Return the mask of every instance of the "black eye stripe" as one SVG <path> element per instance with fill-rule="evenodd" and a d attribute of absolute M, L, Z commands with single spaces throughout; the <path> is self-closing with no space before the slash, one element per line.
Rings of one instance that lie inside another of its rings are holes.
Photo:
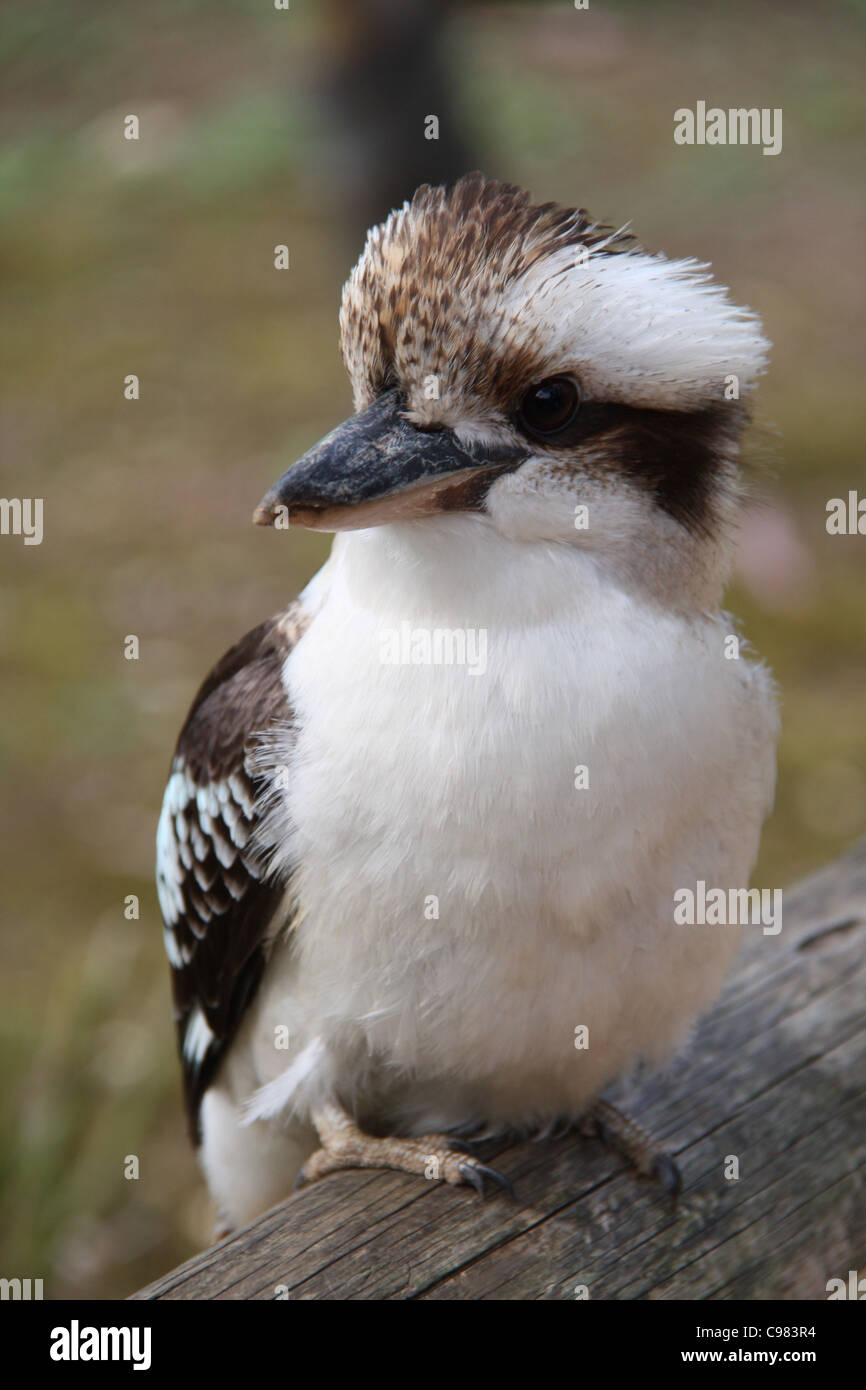
<path fill-rule="evenodd" d="M 555 434 L 537 435 L 539 443 L 553 458 L 562 457 L 566 469 L 572 465 L 568 450 L 578 451 L 584 446 L 592 446 L 591 464 L 581 460 L 580 453 L 573 455 L 577 468 L 588 468 L 593 475 L 619 478 L 646 491 L 659 508 L 695 534 L 710 535 L 713 527 L 713 488 L 722 494 L 730 484 L 729 477 L 748 415 L 743 406 L 717 402 L 692 410 L 667 410 L 585 400 L 569 426 Z"/>

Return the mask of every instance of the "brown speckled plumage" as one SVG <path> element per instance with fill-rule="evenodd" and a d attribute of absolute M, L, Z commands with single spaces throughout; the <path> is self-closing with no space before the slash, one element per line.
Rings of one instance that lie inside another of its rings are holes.
<path fill-rule="evenodd" d="M 381 390 L 399 381 L 407 393 L 410 407 L 423 408 L 423 380 L 437 375 L 442 393 L 459 391 L 462 405 L 481 395 L 509 399 L 517 385 L 531 382 L 538 369 L 534 356 L 509 344 L 508 322 L 501 323 L 495 341 L 480 339 L 477 328 L 509 286 L 542 258 L 571 245 L 578 257 L 585 248 L 603 248 L 609 255 L 634 247 L 632 236 L 595 223 L 585 211 L 549 203 L 534 205 L 527 191 L 471 173 L 449 188 L 421 186 L 411 201 L 370 233 L 364 252 L 345 288 L 340 321 L 342 355 L 354 387 L 356 410 L 368 404 Z"/>

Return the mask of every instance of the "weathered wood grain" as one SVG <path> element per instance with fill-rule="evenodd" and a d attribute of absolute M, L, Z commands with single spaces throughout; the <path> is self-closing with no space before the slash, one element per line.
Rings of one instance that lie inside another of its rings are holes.
<path fill-rule="evenodd" d="M 556 1140 L 490 1144 L 483 1150 L 516 1185 L 517 1203 L 495 1194 L 482 1203 L 474 1193 L 392 1173 L 348 1172 L 327 1178 L 135 1295 L 138 1299 L 573 1299 L 584 1284 L 593 1299 L 824 1299 L 827 1280 L 866 1265 L 866 844 L 784 894 L 784 930 L 774 938 L 752 926 L 721 999 L 699 1026 L 693 1042 L 669 1070 L 615 1097 L 678 1156 L 684 1189 L 676 1204 L 655 1185 L 636 1178 L 598 1142 L 572 1134 Z M 739 1158 L 739 1180 L 723 1176 L 728 1155 Z"/>

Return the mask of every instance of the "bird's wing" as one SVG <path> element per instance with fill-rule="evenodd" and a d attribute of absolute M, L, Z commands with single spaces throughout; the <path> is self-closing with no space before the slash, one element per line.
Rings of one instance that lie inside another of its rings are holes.
<path fill-rule="evenodd" d="M 263 736 L 280 727 L 291 726 L 291 713 L 281 680 L 282 663 L 306 626 L 299 608 L 295 606 L 255 628 L 221 659 L 199 690 L 180 735 L 164 797 L 157 838 L 157 887 L 165 924 L 165 944 L 172 970 L 173 993 L 186 1101 L 192 1135 L 199 1140 L 199 1104 L 258 987 L 273 934 L 282 924 L 275 919 L 288 881 L 268 875 L 257 842 L 264 779 L 253 761 Z"/>

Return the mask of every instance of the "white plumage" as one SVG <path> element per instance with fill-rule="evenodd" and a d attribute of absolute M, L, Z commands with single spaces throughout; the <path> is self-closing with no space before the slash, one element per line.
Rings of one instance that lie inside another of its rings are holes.
<path fill-rule="evenodd" d="M 283 679 L 301 731 L 295 747 L 273 746 L 273 767 L 288 765 L 290 785 L 268 827 L 281 866 L 301 865 L 290 891 L 301 907 L 290 944 L 278 949 L 219 1084 L 224 1102 L 205 1126 L 203 1161 L 220 1204 L 240 1220 L 257 1210 L 237 1204 L 231 1161 L 239 1116 L 254 1090 L 283 1076 L 282 1116 L 292 1119 L 284 1153 L 269 1131 L 266 1191 L 277 1192 L 289 1166 L 315 1146 L 310 1110 L 334 1093 L 366 1104 L 403 1132 L 428 1133 L 469 1122 L 529 1124 L 580 1113 L 605 1084 L 642 1057 L 663 1058 L 717 992 L 738 943 L 736 928 L 673 927 L 673 892 L 696 881 L 746 885 L 773 792 L 776 715 L 770 680 L 762 667 L 723 656 L 730 619 L 676 614 L 620 586 L 578 547 L 531 547 L 503 540 L 490 522 L 463 517 L 346 534 L 305 598 L 317 614 L 285 665 Z M 486 626 L 489 673 L 476 681 L 462 668 L 383 665 L 379 631 L 407 617 L 414 625 Z M 574 1028 L 589 1024 L 589 1050 L 574 1049 Z M 588 766 L 589 788 L 574 788 L 575 766 Z M 281 1025 L 292 1039 L 288 1053 L 274 1046 Z M 430 894 L 439 898 L 438 921 L 424 914 Z"/>

